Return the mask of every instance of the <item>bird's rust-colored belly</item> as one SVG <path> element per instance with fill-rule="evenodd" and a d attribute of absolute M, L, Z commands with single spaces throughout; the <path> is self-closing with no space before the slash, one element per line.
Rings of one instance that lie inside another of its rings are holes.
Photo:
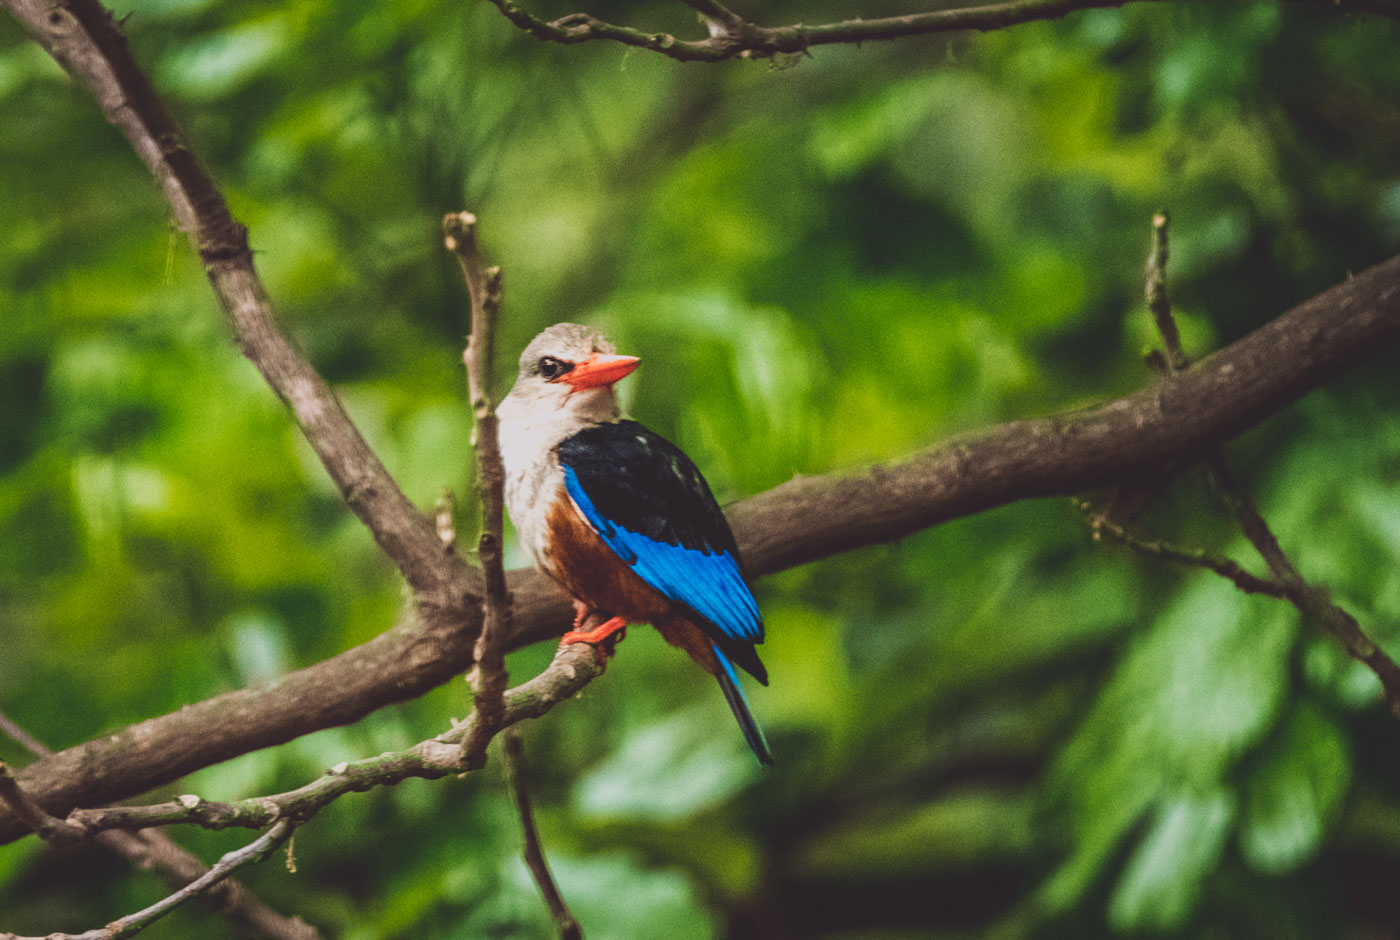
<path fill-rule="evenodd" d="M 549 536 L 541 566 L 572 595 L 594 609 L 622 617 L 630 622 L 649 622 L 656 628 L 667 642 L 686 651 L 695 661 L 713 675 L 719 668 L 709 637 L 685 616 L 684 610 L 647 583 L 606 544 L 576 508 L 562 486 L 548 514 Z"/>

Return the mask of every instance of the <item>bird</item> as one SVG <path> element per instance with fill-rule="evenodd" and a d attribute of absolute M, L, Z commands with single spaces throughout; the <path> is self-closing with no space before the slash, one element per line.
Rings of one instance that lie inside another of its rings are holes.
<path fill-rule="evenodd" d="M 515 383 L 496 411 L 507 508 L 519 537 L 538 567 L 572 596 L 577 617 L 561 643 L 601 643 L 634 623 L 651 623 L 668 643 L 681 649 L 716 678 L 751 750 L 762 764 L 771 765 L 774 757 L 741 687 L 736 665 L 766 686 L 769 676 L 754 647 L 764 641 L 764 622 L 748 584 L 733 533 L 700 470 L 680 448 L 638 422 L 623 417 L 613 386 L 636 369 L 641 359 L 620 354 L 601 333 L 580 324 L 560 323 L 545 329 L 523 349 Z M 595 613 L 607 619 L 591 632 L 580 628 Z"/>

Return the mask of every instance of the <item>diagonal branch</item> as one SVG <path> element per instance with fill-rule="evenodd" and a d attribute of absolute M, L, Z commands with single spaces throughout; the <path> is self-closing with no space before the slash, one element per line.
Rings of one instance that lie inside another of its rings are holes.
<path fill-rule="evenodd" d="M 1282 587 L 1284 595 L 1306 618 L 1315 621 L 1339 640 L 1349 655 L 1369 667 L 1380 680 L 1384 697 L 1392 713 L 1400 719 L 1400 666 L 1367 635 L 1353 616 L 1332 602 L 1327 591 L 1304 580 L 1283 550 L 1249 495 L 1236 481 L 1222 458 L 1218 456 L 1210 464 L 1210 475 L 1216 492 L 1241 529 Z"/>
<path fill-rule="evenodd" d="M 988 31 L 1040 20 L 1055 19 L 1080 10 L 1123 7 L 1131 2 L 1169 2 L 1165 0 L 1016 0 L 873 19 L 856 19 L 811 26 L 800 25 L 763 27 L 744 20 L 714 0 L 684 0 L 704 15 L 710 35 L 704 40 L 685 41 L 665 33 L 652 33 L 606 22 L 579 12 L 549 22 L 528 12 L 511 0 L 491 0 L 514 25 L 539 39 L 565 44 L 593 41 L 611 41 L 638 48 L 644 48 L 680 61 L 717 61 L 735 58 L 762 58 L 807 52 L 811 47 L 828 44 L 852 44 L 966 30 Z M 1289 0 L 1341 11 L 1367 12 L 1400 19 L 1400 0 Z"/>
<path fill-rule="evenodd" d="M 1093 536 L 1096 540 L 1105 536 L 1144 555 L 1189 566 L 1205 568 L 1233 582 L 1240 591 L 1278 598 L 1286 597 L 1285 587 L 1276 581 L 1256 576 L 1229 558 L 1216 556 L 1202 549 L 1191 549 L 1158 540 L 1147 540 L 1134 535 L 1115 522 L 1105 513 L 1095 513 L 1087 502 L 1081 501 L 1076 505 L 1086 514 Z"/>
<path fill-rule="evenodd" d="M 465 568 L 442 549 L 430 521 L 409 502 L 353 424 L 330 389 L 304 357 L 277 328 L 268 294 L 255 269 L 245 227 L 233 217 L 219 190 L 187 146 L 145 74 L 139 69 L 110 13 L 95 0 L 64 0 L 58 6 L 44 0 L 0 0 L 30 33 L 66 70 L 93 93 L 108 120 L 121 130 L 158 181 L 181 228 L 190 236 L 241 348 L 289 408 L 348 505 L 366 525 L 415 591 L 435 596 L 467 587 Z"/>
<path fill-rule="evenodd" d="M 0 934 L 0 940 L 119 940 L 133 936 L 178 907 L 219 883 L 240 866 L 262 860 L 291 838 L 295 825 L 289 818 L 278 821 L 266 832 L 244 847 L 228 852 L 202 876 L 145 909 L 123 917 L 103 927 L 77 934 L 51 933 L 42 938 L 26 938 L 11 934 Z"/>
<path fill-rule="evenodd" d="M 33 800 L 23 789 L 7 764 L 0 760 L 0 800 L 16 818 L 41 838 L 56 845 L 70 845 L 81 841 L 87 834 L 87 830 L 81 826 L 52 816 Z"/>
<path fill-rule="evenodd" d="M 1400 260 L 1399 256 L 1356 275 L 1186 369 L 1132 395 L 1093 408 L 1049 418 L 1009 422 L 941 444 L 889 464 L 793 480 L 728 508 L 741 551 L 754 575 L 766 574 L 863 546 L 904 537 L 929 526 L 1027 498 L 1071 495 L 1107 485 L 1168 461 L 1201 456 L 1368 357 L 1380 354 L 1400 339 Z M 235 691 L 143 722 L 26 766 L 18 775 L 26 791 L 53 814 L 128 798 L 204 766 L 334 725 L 352 722 L 385 705 L 413 697 L 453 678 L 470 665 L 481 606 L 469 598 L 432 619 L 413 619 L 361 646 L 296 672 L 267 688 Z M 561 635 L 571 620 L 567 599 L 541 574 L 514 571 L 509 579 L 517 616 L 510 648 Z M 0 819 L 0 841 L 9 841 L 28 831 L 7 815 Z"/>

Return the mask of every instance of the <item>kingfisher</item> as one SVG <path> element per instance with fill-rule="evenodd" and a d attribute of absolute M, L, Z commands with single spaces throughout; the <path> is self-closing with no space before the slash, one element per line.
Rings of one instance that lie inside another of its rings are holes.
<path fill-rule="evenodd" d="M 638 368 L 639 358 L 620 354 L 597 330 L 565 322 L 546 329 L 525 347 L 514 386 L 498 408 L 499 436 L 504 469 L 506 506 L 520 537 L 539 567 L 573 597 L 576 620 L 561 642 L 598 644 L 636 622 L 651 623 L 669 644 L 681 648 L 715 677 L 750 747 L 761 763 L 772 764 L 772 754 L 741 688 L 735 664 L 767 686 L 767 673 L 754 647 L 764 641 L 764 625 L 743 571 L 735 538 L 705 479 L 686 454 L 665 438 L 621 414 L 613 385 Z M 583 631 L 581 626 L 594 613 L 607 617 L 595 630 Z"/>

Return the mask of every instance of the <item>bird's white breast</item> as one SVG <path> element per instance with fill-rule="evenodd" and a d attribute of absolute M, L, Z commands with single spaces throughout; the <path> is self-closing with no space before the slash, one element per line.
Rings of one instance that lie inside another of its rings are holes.
<path fill-rule="evenodd" d="M 564 483 L 564 473 L 555 448 L 559 443 L 591 425 L 619 418 L 616 402 L 611 387 L 590 389 L 555 400 L 550 393 L 555 387 L 541 389 L 521 388 L 519 382 L 497 409 L 499 421 L 498 435 L 505 473 L 505 492 L 506 506 L 523 544 L 531 553 L 537 565 L 547 571 L 548 519 L 551 508 Z"/>

